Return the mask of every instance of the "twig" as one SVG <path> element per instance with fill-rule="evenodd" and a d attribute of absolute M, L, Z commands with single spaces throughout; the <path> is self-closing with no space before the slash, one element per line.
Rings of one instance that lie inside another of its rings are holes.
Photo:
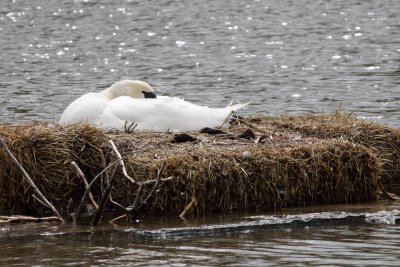
<path fill-rule="evenodd" d="M 96 213 L 91 220 L 91 224 L 95 225 L 99 223 L 102 217 L 107 201 L 117 206 L 121 209 L 126 212 L 125 216 L 129 215 L 130 220 L 136 219 L 140 213 L 140 211 L 144 205 L 154 193 L 160 182 L 171 180 L 174 177 L 170 177 L 162 179 L 162 175 L 166 166 L 166 162 L 164 161 L 157 174 L 157 178 L 153 180 L 149 180 L 145 182 L 140 182 L 136 181 L 128 175 L 124 162 L 121 155 L 112 140 L 109 140 L 110 147 L 113 150 L 117 157 L 116 161 L 105 168 L 88 184 L 86 179 L 83 173 L 75 162 L 70 163 L 77 169 L 78 174 L 85 182 L 86 189 L 84 194 L 73 218 L 75 223 L 79 221 L 81 210 L 86 200 L 87 196 L 91 194 L 90 189 L 96 180 L 112 166 L 115 165 L 111 178 L 108 179 L 108 186 L 103 194 L 98 206 Z M 111 192 L 115 175 L 120 164 L 124 175 L 130 182 L 138 187 L 132 206 L 125 207 L 112 199 Z M 145 200 L 141 202 L 144 186 L 149 184 L 153 184 L 153 188 L 147 196 Z M 102 158 L 102 164 L 105 165 L 105 160 L 103 155 Z M 116 218 L 109 222 L 123 218 L 120 215 L 120 218 Z"/>
<path fill-rule="evenodd" d="M 155 180 L 150 180 L 142 182 L 141 184 L 144 185 L 152 184 L 156 182 L 156 178 Z M 169 181 L 173 179 L 174 177 L 172 176 L 170 176 L 166 178 L 161 178 L 160 181 L 163 182 Z"/>
<path fill-rule="evenodd" d="M 128 127 L 127 129 L 127 123 L 129 122 L 125 121 L 125 125 L 124 129 L 125 131 L 123 132 L 127 133 L 131 133 L 135 130 L 134 129 L 139 125 L 134 122 L 131 123 Z"/>
<path fill-rule="evenodd" d="M 66 210 L 67 214 L 70 214 L 70 207 L 72 203 L 72 198 L 70 198 L 67 205 Z"/>
<path fill-rule="evenodd" d="M 104 169 L 107 165 L 106 161 L 106 157 L 104 156 L 103 151 L 99 148 L 95 146 L 93 146 L 97 151 L 98 149 L 101 159 L 102 166 Z M 107 187 L 109 183 L 108 171 L 107 173 L 106 171 L 103 175 L 104 179 L 100 180 L 103 182 L 104 181 Z M 103 185 L 101 188 L 103 192 Z"/>
<path fill-rule="evenodd" d="M 387 192 L 380 181 L 378 181 L 379 186 L 383 194 L 390 200 L 399 200 L 400 198 L 400 197 L 395 194 Z"/>
<path fill-rule="evenodd" d="M 118 160 L 120 161 L 120 165 L 121 165 L 124 176 L 133 184 L 137 185 L 138 183 L 132 178 L 128 175 L 121 155 L 117 149 L 113 141 L 111 140 L 109 140 L 109 144 L 110 144 L 113 150 L 117 156 Z"/>
<path fill-rule="evenodd" d="M 143 188 L 142 184 L 140 184 L 138 189 L 134 200 L 132 206 L 128 207 L 131 213 L 129 219 L 131 222 L 135 220 L 136 220 L 139 215 L 139 212 L 143 206 L 140 200 L 143 192 Z"/>
<path fill-rule="evenodd" d="M 123 218 L 127 217 L 127 214 L 123 214 L 123 215 L 117 217 L 109 221 L 110 223 L 114 223 L 114 222 Z"/>
<path fill-rule="evenodd" d="M 121 162 L 118 160 L 116 160 L 105 168 L 98 174 L 97 174 L 89 184 L 85 191 L 84 195 L 83 195 L 80 203 L 76 211 L 75 218 L 76 222 L 78 222 L 80 217 L 80 212 L 85 201 L 87 197 L 89 191 L 91 187 L 98 178 L 101 177 L 102 174 L 115 165 L 117 165 Z"/>
<path fill-rule="evenodd" d="M 63 222 L 63 219 L 59 217 L 55 216 L 47 217 L 36 217 L 17 215 L 13 215 L 15 216 L 0 216 L 0 224 L 6 223 L 21 222 L 41 222 L 45 221 L 48 222 L 55 221 L 59 221 Z"/>
<path fill-rule="evenodd" d="M 126 212 L 129 212 L 130 210 L 119 203 L 113 200 L 111 195 L 110 193 L 109 198 L 110 203 L 111 203 L 118 207 L 122 210 Z"/>
<path fill-rule="evenodd" d="M 166 161 L 164 161 L 157 174 L 157 178 L 155 180 L 151 180 L 155 183 L 152 189 L 144 201 L 141 201 L 144 185 L 150 183 L 140 183 L 134 200 L 132 206 L 128 207 L 128 208 L 131 212 L 130 219 L 130 221 L 136 220 L 140 213 L 140 211 L 147 203 L 147 202 L 154 192 L 156 188 L 157 188 L 161 180 L 161 177 L 163 173 L 166 166 Z"/>
<path fill-rule="evenodd" d="M 187 222 L 186 218 L 185 217 L 186 213 L 191 209 L 193 205 L 197 204 L 197 200 L 195 196 L 193 194 L 191 202 L 187 205 L 179 216 L 180 218 L 186 222 Z"/>
<path fill-rule="evenodd" d="M 163 161 L 161 168 L 158 170 L 157 177 L 156 181 L 153 187 L 151 192 L 149 193 L 144 202 L 145 204 L 148 200 L 152 195 L 159 184 L 159 183 L 161 179 L 161 177 L 166 166 L 166 161 Z"/>
<path fill-rule="evenodd" d="M 78 174 L 78 175 L 83 181 L 85 185 L 85 188 L 88 189 L 89 185 L 86 178 L 84 174 L 80 168 L 76 163 L 77 162 L 73 161 L 71 163 L 74 167 Z M 98 210 L 98 205 L 94 199 L 94 198 L 89 188 L 89 198 L 91 201 L 96 210 Z"/>
<path fill-rule="evenodd" d="M 266 131 L 263 130 L 257 127 L 250 123 L 245 121 L 245 120 L 238 118 L 240 117 L 235 117 L 235 121 L 236 119 L 237 121 L 246 125 L 255 130 L 264 134 L 266 134 Z"/>
<path fill-rule="evenodd" d="M 97 211 L 93 217 L 91 223 L 91 225 L 96 225 L 99 223 L 102 216 L 109 196 L 112 188 L 112 180 L 110 180 L 110 184 L 109 186 L 102 197 L 100 203 L 99 202 L 99 207 Z"/>
<path fill-rule="evenodd" d="M 221 129 L 229 120 L 234 113 L 235 115 L 235 113 L 232 109 L 229 114 L 227 116 L 223 122 L 220 126 L 216 127 L 217 129 Z"/>
<path fill-rule="evenodd" d="M 16 164 L 23 174 L 23 175 L 28 182 L 33 188 L 35 191 L 40 197 L 43 202 L 46 203 L 47 207 L 49 207 L 62 223 L 64 221 L 56 209 L 47 199 L 41 192 L 39 189 L 30 177 L 23 167 L 18 161 L 9 149 L 4 141 L 0 136 L 0 143 L 8 154 L 12 160 Z"/>
<path fill-rule="evenodd" d="M 268 136 L 264 134 L 262 135 L 257 137 L 255 141 L 255 144 L 262 143 L 263 143 L 263 142 Z"/>
<path fill-rule="evenodd" d="M 140 184 L 138 188 L 132 205 L 127 208 L 131 211 L 133 210 L 133 211 L 138 209 L 138 205 L 139 206 L 141 201 L 140 201 L 143 190 L 143 185 Z"/>
<path fill-rule="evenodd" d="M 116 174 L 116 170 L 118 166 L 118 163 L 114 168 L 112 175 L 110 179 L 108 187 L 104 193 L 100 201 L 99 207 L 96 213 L 93 217 L 91 223 L 91 225 L 97 225 L 100 221 L 103 215 L 106 204 L 108 199 L 109 199 L 110 195 L 113 185 L 115 179 L 114 179 Z"/>
<path fill-rule="evenodd" d="M 50 207 L 36 196 L 37 195 L 32 194 L 32 197 L 35 199 L 41 204 L 46 207 L 50 208 Z"/>

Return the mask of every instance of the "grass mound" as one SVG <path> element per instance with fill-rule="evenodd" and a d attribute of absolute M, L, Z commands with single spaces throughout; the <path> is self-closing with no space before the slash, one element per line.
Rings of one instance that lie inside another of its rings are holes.
<path fill-rule="evenodd" d="M 161 159 L 167 159 L 168 164 L 165 175 L 175 178 L 158 191 L 150 208 L 152 213 L 179 213 L 195 196 L 197 200 L 196 213 L 223 212 L 237 210 L 244 211 L 261 211 L 274 210 L 283 207 L 335 203 L 351 203 L 376 199 L 378 187 L 377 181 L 380 171 L 380 162 L 368 148 L 345 141 L 329 140 L 271 141 L 256 145 L 250 141 L 226 140 L 223 136 L 212 138 L 200 135 L 194 135 L 199 142 L 175 145 L 167 141 L 172 138 L 161 134 L 147 145 L 145 151 L 137 150 L 127 157 L 127 164 L 130 175 L 137 180 L 154 177 L 161 163 Z M 138 141 L 145 137 L 138 135 Z M 118 195 L 119 189 L 112 194 Z M 119 144 L 123 148 L 127 144 Z"/>
<path fill-rule="evenodd" d="M 84 190 L 70 163 L 76 160 L 89 175 L 96 173 L 101 165 L 99 150 L 106 148 L 107 136 L 100 130 L 87 125 L 77 125 L 64 127 L 37 123 L 29 126 L 0 126 L 0 135 L 18 160 L 29 174 L 44 195 L 53 202 L 63 206 L 70 197 L 77 197 Z M 0 210 L 9 213 L 41 210 L 43 206 L 32 198 L 33 190 L 24 180 L 21 173 L 2 148 L 0 148 Z"/>
<path fill-rule="evenodd" d="M 388 127 L 383 125 L 355 118 L 350 113 L 342 112 L 337 112 L 333 114 L 312 114 L 292 115 L 270 116 L 254 116 L 248 119 L 268 131 L 282 132 L 286 134 L 298 134 L 303 137 L 308 138 L 312 137 L 323 139 L 342 139 L 368 147 L 373 150 L 382 161 L 382 168 L 381 181 L 387 189 L 400 193 L 400 129 Z"/>
<path fill-rule="evenodd" d="M 154 193 L 147 203 L 146 210 L 149 214 L 160 215 L 178 214 L 195 198 L 198 203 L 191 209 L 198 214 L 235 211 L 268 211 L 283 207 L 367 201 L 376 199 L 379 188 L 378 179 L 392 186 L 398 183 L 400 145 L 399 130 L 358 120 L 344 113 L 326 115 L 250 116 L 232 123 L 230 128 L 222 130 L 208 129 L 198 132 L 189 132 L 188 136 L 169 133 L 141 132 L 127 133 L 105 133 L 98 129 L 87 125 L 60 126 L 37 123 L 26 126 L 0 126 L 0 135 L 44 195 L 64 214 L 75 210 L 86 188 L 70 163 L 74 160 L 84 172 L 89 182 L 108 164 L 117 158 L 108 146 L 107 140 L 112 139 L 122 155 L 128 174 L 137 181 L 147 181 L 155 178 L 163 162 L 167 163 L 163 177 L 173 176 L 172 180 L 165 181 Z M 22 174 L 1 147 L 0 150 L 0 213 L 40 213 L 47 209 L 32 196 L 33 190 L 23 179 Z M 111 195 L 114 200 L 125 206 L 131 205 L 139 187 L 128 182 L 119 168 Z M 99 201 L 104 190 L 105 179 L 101 177 L 92 189 L 95 201 Z M 144 192 L 152 191 L 152 186 L 144 186 Z"/>

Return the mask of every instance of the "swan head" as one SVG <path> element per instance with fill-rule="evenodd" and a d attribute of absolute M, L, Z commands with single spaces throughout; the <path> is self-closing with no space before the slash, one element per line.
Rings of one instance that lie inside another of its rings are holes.
<path fill-rule="evenodd" d="M 152 87 L 148 84 L 142 81 L 134 80 L 123 80 L 118 82 L 117 82 L 101 92 L 100 93 L 109 99 L 113 99 L 120 96 L 129 96 L 135 98 L 157 98 L 155 93 Z"/>

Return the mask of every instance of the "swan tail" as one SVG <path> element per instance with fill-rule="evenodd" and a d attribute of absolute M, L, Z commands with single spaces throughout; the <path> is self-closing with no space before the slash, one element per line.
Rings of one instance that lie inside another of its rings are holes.
<path fill-rule="evenodd" d="M 236 111 L 245 107 L 249 104 L 249 102 L 245 103 L 241 103 L 232 105 L 232 100 L 231 103 L 227 106 L 227 110 L 228 109 L 232 111 Z"/>

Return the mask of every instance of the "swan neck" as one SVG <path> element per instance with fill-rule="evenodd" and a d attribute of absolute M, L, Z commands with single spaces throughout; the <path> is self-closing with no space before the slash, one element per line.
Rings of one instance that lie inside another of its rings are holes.
<path fill-rule="evenodd" d="M 110 99 L 110 100 L 116 97 L 117 97 L 113 91 L 111 87 L 108 88 L 100 92 L 100 94 L 108 99 Z"/>

